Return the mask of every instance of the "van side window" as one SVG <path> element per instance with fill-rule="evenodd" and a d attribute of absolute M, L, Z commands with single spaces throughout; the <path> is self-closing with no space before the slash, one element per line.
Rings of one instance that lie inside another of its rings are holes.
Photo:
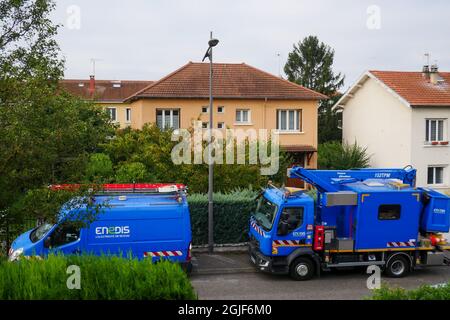
<path fill-rule="evenodd" d="M 304 208 L 302 207 L 287 207 L 283 209 L 282 217 L 283 216 L 287 216 L 287 221 L 289 228 L 289 232 L 291 232 L 297 229 L 303 224 Z"/>
<path fill-rule="evenodd" d="M 381 220 L 396 220 L 400 219 L 401 211 L 401 205 L 395 205 L 389 204 L 391 205 L 381 205 L 379 206 L 378 215 L 378 219 Z"/>
<path fill-rule="evenodd" d="M 63 223 L 55 229 L 51 236 L 51 241 L 52 247 L 58 247 L 75 241 L 79 239 L 80 235 L 80 227 L 76 226 L 72 223 Z"/>

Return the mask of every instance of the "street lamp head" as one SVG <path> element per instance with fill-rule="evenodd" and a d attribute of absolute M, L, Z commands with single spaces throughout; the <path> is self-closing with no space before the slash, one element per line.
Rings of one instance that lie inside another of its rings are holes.
<path fill-rule="evenodd" d="M 210 47 L 215 47 L 219 42 L 219 40 L 217 39 L 212 39 L 208 41 L 209 48 Z"/>

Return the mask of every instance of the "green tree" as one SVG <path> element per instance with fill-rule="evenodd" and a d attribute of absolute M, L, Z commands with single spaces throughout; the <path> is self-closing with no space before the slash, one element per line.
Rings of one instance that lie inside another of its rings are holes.
<path fill-rule="evenodd" d="M 319 143 L 341 139 L 341 131 L 338 127 L 338 119 L 336 113 L 331 109 L 339 94 L 339 90 L 344 84 L 344 76 L 339 73 L 334 73 L 333 69 L 334 55 L 334 50 L 329 46 L 322 42 L 315 36 L 309 36 L 293 46 L 293 51 L 289 53 L 284 69 L 289 81 L 293 82 L 326 95 L 330 97 L 330 101 L 321 101 L 319 105 Z"/>
<path fill-rule="evenodd" d="M 30 191 L 50 184 L 76 182 L 83 178 L 84 168 L 89 158 L 89 154 L 96 150 L 100 142 L 105 142 L 108 135 L 112 134 L 112 127 L 106 113 L 90 104 L 68 94 L 58 87 L 58 83 L 63 75 L 64 61 L 60 56 L 58 45 L 54 38 L 58 27 L 52 23 L 49 17 L 55 6 L 54 1 L 44 0 L 0 0 L 0 212 L 7 212 L 0 215 L 0 225 L 4 217 L 13 218 L 9 209 L 17 204 L 27 194 L 36 197 L 35 208 L 39 206 L 39 199 L 45 199 Z M 19 215 L 27 215 L 27 210 L 14 210 Z"/>
<path fill-rule="evenodd" d="M 319 145 L 318 152 L 318 165 L 319 169 L 338 170 L 342 170 L 356 168 L 365 168 L 369 166 L 370 160 L 370 155 L 367 154 L 367 148 L 359 146 L 356 142 L 350 145 L 346 143 L 342 144 L 336 140 L 331 142 L 327 142 Z"/>
<path fill-rule="evenodd" d="M 102 183 L 111 182 L 113 175 L 113 166 L 112 162 L 110 158 L 107 154 L 99 153 L 95 153 L 90 156 L 89 161 L 86 166 L 86 177 L 88 181 L 93 182 Z"/>
<path fill-rule="evenodd" d="M 126 163 L 119 166 L 116 172 L 115 179 L 116 183 L 132 183 L 147 182 L 151 182 L 155 181 L 155 177 L 151 176 L 148 172 L 144 164 L 139 162 L 132 162 L 130 163 Z"/>

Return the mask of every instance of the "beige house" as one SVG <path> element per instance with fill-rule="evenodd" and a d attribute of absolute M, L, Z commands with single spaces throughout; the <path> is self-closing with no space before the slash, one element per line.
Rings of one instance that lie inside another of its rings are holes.
<path fill-rule="evenodd" d="M 417 170 L 417 186 L 428 186 L 450 192 L 450 147 L 449 143 L 450 123 L 450 72 L 439 72 L 436 66 L 429 67 L 425 66 L 422 72 L 380 71 L 368 71 L 347 91 L 334 107 L 343 112 L 342 120 L 343 140 L 349 143 L 355 142 L 368 148 L 368 152 L 371 156 L 371 167 L 401 167 L 412 164 Z"/>
<path fill-rule="evenodd" d="M 328 97 L 243 63 L 237 64 L 216 63 L 213 67 L 214 73 L 213 93 L 214 97 L 214 122 L 212 126 L 219 129 L 273 129 L 278 132 L 281 148 L 291 153 L 296 164 L 312 168 L 317 168 L 318 120 L 318 101 Z M 148 81 L 125 81 L 95 80 L 93 76 L 88 80 L 63 80 L 62 85 L 71 93 L 95 102 L 109 111 L 112 119 L 122 127 L 130 126 L 138 130 L 148 123 L 155 123 L 161 128 L 189 128 L 193 126 L 194 121 L 202 121 L 203 128 L 209 128 L 209 64 L 190 62 L 156 82 Z"/>
<path fill-rule="evenodd" d="M 318 101 L 328 97 L 243 63 L 239 64 L 229 64 L 215 63 L 213 68 L 214 122 L 211 127 L 221 129 L 275 129 L 279 134 L 281 147 L 285 150 L 292 153 L 297 164 L 313 168 L 317 167 L 317 121 Z M 209 128 L 209 63 L 189 63 L 124 100 L 132 108 L 131 127 L 140 128 L 147 123 L 155 123 L 162 128 L 192 128 L 194 121 L 202 121 L 203 128 Z"/>

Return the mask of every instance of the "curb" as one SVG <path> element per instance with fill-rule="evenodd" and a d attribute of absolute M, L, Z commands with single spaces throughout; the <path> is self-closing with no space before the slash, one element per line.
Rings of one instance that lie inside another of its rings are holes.
<path fill-rule="evenodd" d="M 219 253 L 247 253 L 248 251 L 248 246 L 247 248 L 248 243 L 239 243 L 237 244 L 223 244 L 215 245 L 214 248 L 214 252 Z M 208 246 L 206 245 L 203 245 L 199 246 L 193 246 L 192 250 L 193 254 L 198 253 L 208 253 Z"/>
<path fill-rule="evenodd" d="M 197 269 L 198 268 L 194 267 L 191 274 L 194 275 L 220 275 L 229 274 L 250 273 L 257 273 L 256 269 L 252 267 L 234 268 L 213 268 L 197 270 Z"/>

